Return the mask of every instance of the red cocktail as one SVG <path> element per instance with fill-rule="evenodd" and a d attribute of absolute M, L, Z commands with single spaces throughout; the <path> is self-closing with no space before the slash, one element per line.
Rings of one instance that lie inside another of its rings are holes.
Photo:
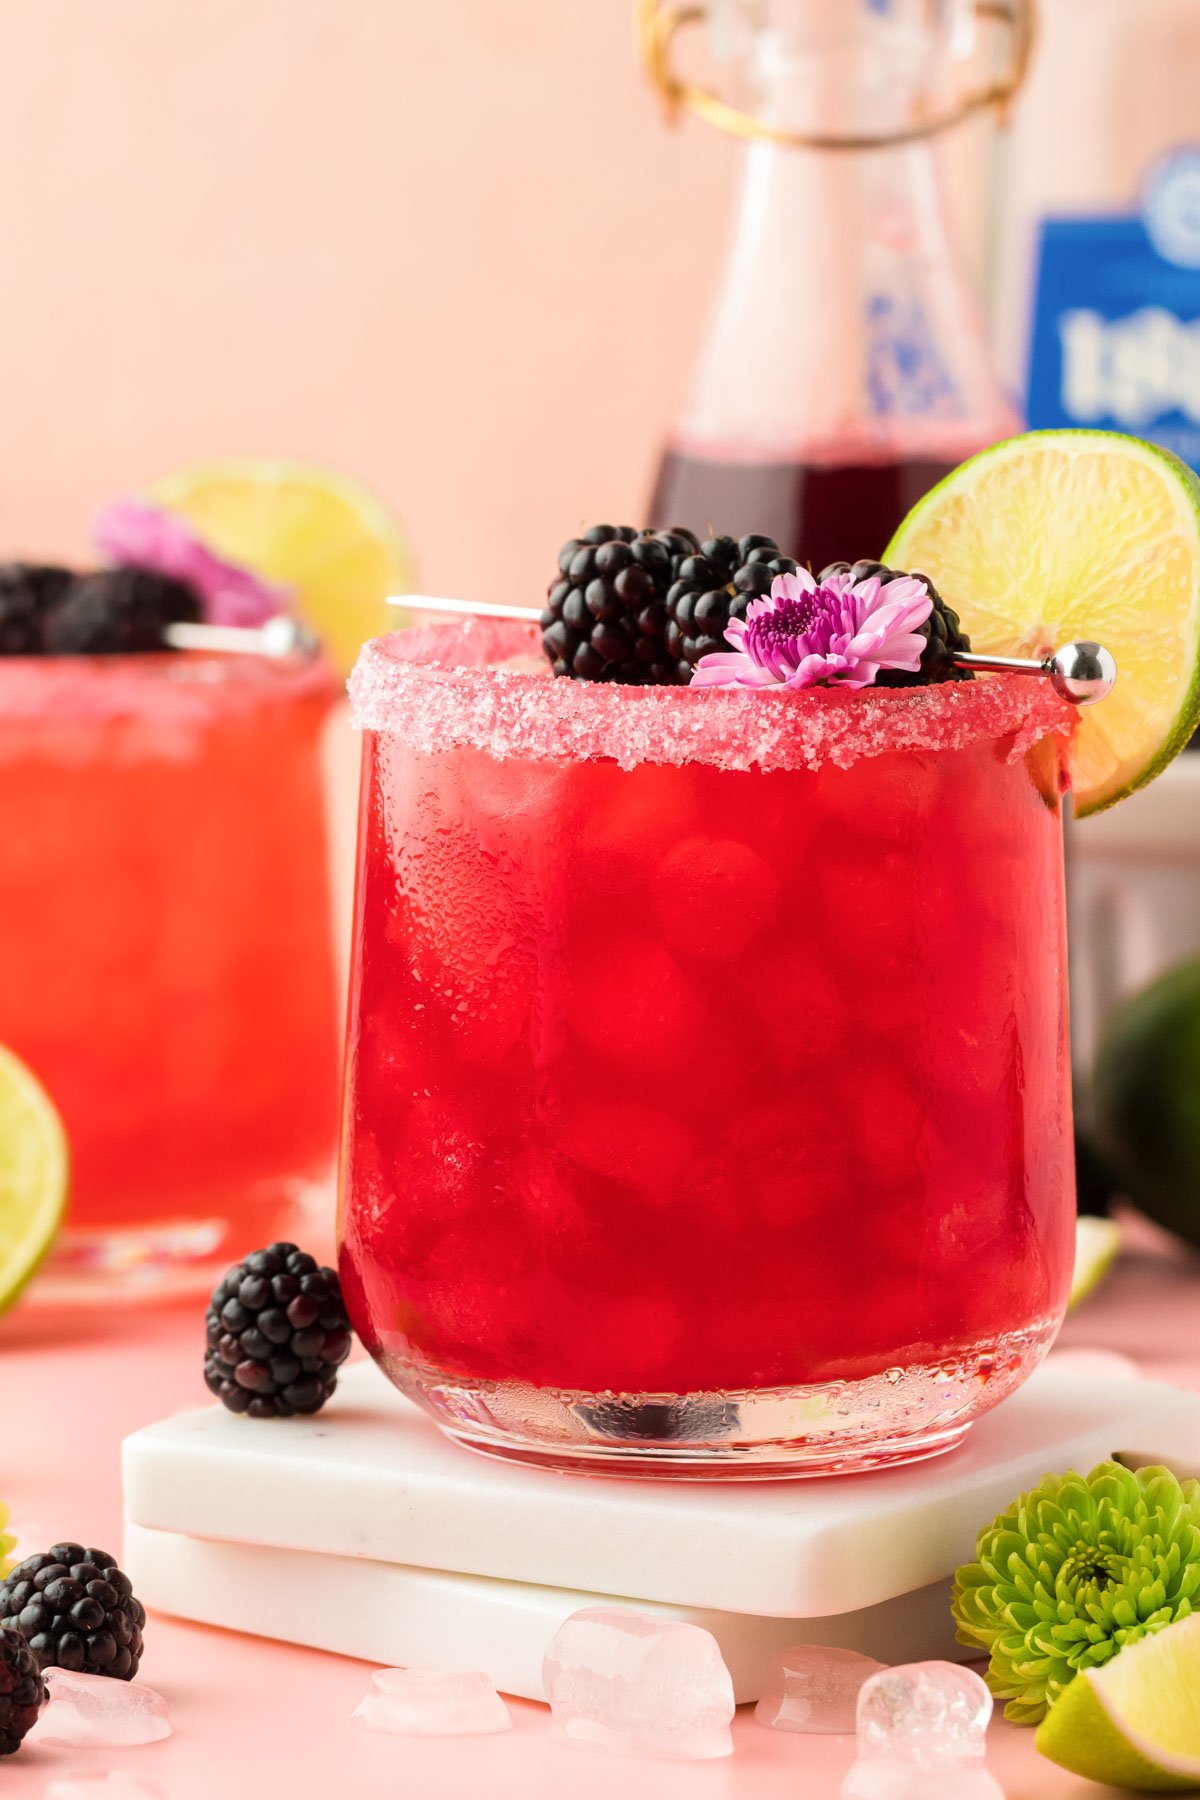
<path fill-rule="evenodd" d="M 36 1073 L 63 1114 L 71 1147 L 74 1185 L 58 1271 L 83 1275 L 78 1292 L 103 1292 L 100 1275 L 157 1287 L 180 1273 L 191 1283 L 210 1279 L 212 1267 L 286 1231 L 297 1203 L 329 1176 L 336 1137 L 337 1016 L 320 759 L 320 736 L 337 686 L 324 664 L 247 657 L 153 656 L 0 658 L 0 1036 Z"/>
<path fill-rule="evenodd" d="M 897 691 L 635 689 L 557 681 L 534 672 L 524 629 L 477 624 L 387 637 L 367 647 L 354 680 L 357 715 L 366 732 L 342 1200 L 342 1276 L 355 1327 L 392 1378 L 468 1444 L 547 1460 L 758 1473 L 837 1469 L 933 1453 L 1028 1376 L 1056 1333 L 1069 1289 L 1074 1228 L 1060 810 L 1067 709 L 1041 685 L 1001 678 Z"/>

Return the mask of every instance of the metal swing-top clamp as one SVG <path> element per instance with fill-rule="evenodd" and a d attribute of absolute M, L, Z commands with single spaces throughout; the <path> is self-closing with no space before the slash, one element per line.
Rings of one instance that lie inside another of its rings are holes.
<path fill-rule="evenodd" d="M 896 128 L 867 134 L 829 134 L 800 132 L 768 124 L 711 91 L 678 75 L 672 63 L 674 40 L 683 28 L 706 22 L 710 8 L 675 5 L 672 0 L 639 0 L 638 35 L 642 60 L 665 105 L 668 118 L 674 120 L 682 109 L 691 112 L 719 130 L 744 139 L 763 140 L 784 146 L 822 150 L 869 150 L 904 144 L 949 130 L 981 111 L 995 110 L 1003 121 L 1028 71 L 1035 33 L 1035 0 L 974 0 L 975 17 L 1005 27 L 1009 41 L 1008 64 L 1001 75 L 963 94 L 949 107 Z"/>

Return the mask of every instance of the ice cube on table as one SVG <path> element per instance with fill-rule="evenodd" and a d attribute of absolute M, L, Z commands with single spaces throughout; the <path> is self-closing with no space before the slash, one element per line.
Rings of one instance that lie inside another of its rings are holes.
<path fill-rule="evenodd" d="M 888 1668 L 870 1678 L 862 1687 L 857 1702 L 857 1752 L 862 1761 L 897 1763 L 928 1772 L 968 1768 L 982 1761 L 993 1701 L 984 1681 L 973 1671 L 947 1662 L 929 1661 Z"/>
<path fill-rule="evenodd" d="M 1004 1791 L 994 1776 L 983 1767 L 947 1769 L 933 1772 L 896 1762 L 860 1759 L 854 1763 L 841 1788 L 841 1800 L 1005 1800 Z"/>
<path fill-rule="evenodd" d="M 511 1713 L 486 1674 L 479 1672 L 447 1672 L 387 1667 L 373 1672 L 368 1689 L 350 1717 L 369 1730 L 411 1736 L 481 1735 L 509 1730 L 512 1723 Z"/>
<path fill-rule="evenodd" d="M 100 1776 L 59 1777 L 51 1781 L 46 1791 L 45 1800 L 164 1800 L 163 1790 L 159 1786 L 122 1771 L 116 1770 Z"/>
<path fill-rule="evenodd" d="M 756 1708 L 755 1717 L 760 1725 L 780 1730 L 806 1733 L 851 1734 L 855 1731 L 857 1698 L 865 1681 L 886 1666 L 870 1657 L 845 1648 L 803 1644 L 781 1653 Z"/>
<path fill-rule="evenodd" d="M 543 1682 L 555 1729 L 569 1741 L 625 1754 L 700 1760 L 732 1754 L 730 1724 L 735 1711 L 732 1681 L 713 1635 L 697 1625 L 647 1616 L 631 1608 L 603 1607 L 578 1610 L 562 1624 L 548 1648 L 543 1667 Z"/>
<path fill-rule="evenodd" d="M 130 1747 L 169 1738 L 172 1731 L 167 1703 L 161 1695 L 139 1682 L 74 1672 L 52 1666 L 43 1673 L 49 1699 L 28 1739 L 47 1745 L 75 1747 Z"/>

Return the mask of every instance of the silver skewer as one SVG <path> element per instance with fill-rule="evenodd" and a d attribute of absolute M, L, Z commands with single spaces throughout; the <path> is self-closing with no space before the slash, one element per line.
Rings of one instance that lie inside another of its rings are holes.
<path fill-rule="evenodd" d="M 169 623 L 163 630 L 163 641 L 170 649 L 255 654 L 280 659 L 290 656 L 313 656 L 320 650 L 320 639 L 310 628 L 290 615 L 281 613 L 268 620 L 260 628 L 184 622 Z"/>
<path fill-rule="evenodd" d="M 1117 666 L 1110 652 L 1099 643 L 1089 640 L 1078 640 L 1067 643 L 1042 659 L 1008 658 L 969 652 L 955 652 L 952 659 L 956 667 L 983 671 L 1014 672 L 1046 676 L 1059 697 L 1079 707 L 1095 704 L 1111 693 L 1117 678 Z"/>
<path fill-rule="evenodd" d="M 468 617 L 488 617 L 505 619 L 527 623 L 538 623 L 541 617 L 540 609 L 501 603 L 476 602 L 444 597 L 413 594 L 387 596 L 386 605 L 413 611 L 433 611 Z"/>
<path fill-rule="evenodd" d="M 1012 672 L 1045 677 L 1062 698 L 1079 707 L 1095 704 L 1111 692 L 1117 677 L 1116 661 L 1102 645 L 1090 640 L 1071 641 L 1042 659 L 990 656 L 973 652 L 953 652 L 952 660 L 956 667 L 989 672 Z M 541 612 L 536 608 L 412 594 L 388 596 L 387 605 L 414 611 L 431 611 L 463 616 L 482 616 L 531 623 L 540 622 Z"/>

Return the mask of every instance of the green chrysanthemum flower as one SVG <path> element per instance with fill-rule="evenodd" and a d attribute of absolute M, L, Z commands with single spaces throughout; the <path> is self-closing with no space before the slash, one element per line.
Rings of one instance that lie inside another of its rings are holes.
<path fill-rule="evenodd" d="M 1085 1476 L 1075 1472 L 1048 1477 L 981 1532 L 974 1562 L 957 1570 L 952 1604 L 960 1641 L 990 1653 L 987 1681 L 994 1695 L 1007 1701 L 1006 1717 L 1017 1723 L 1036 1724 L 1080 1670 L 1108 1662 L 1121 1648 L 1193 1612 L 1200 1585 L 1200 1480 L 1180 1481 L 1163 1467 L 1131 1471 L 1107 1461 Z"/>

